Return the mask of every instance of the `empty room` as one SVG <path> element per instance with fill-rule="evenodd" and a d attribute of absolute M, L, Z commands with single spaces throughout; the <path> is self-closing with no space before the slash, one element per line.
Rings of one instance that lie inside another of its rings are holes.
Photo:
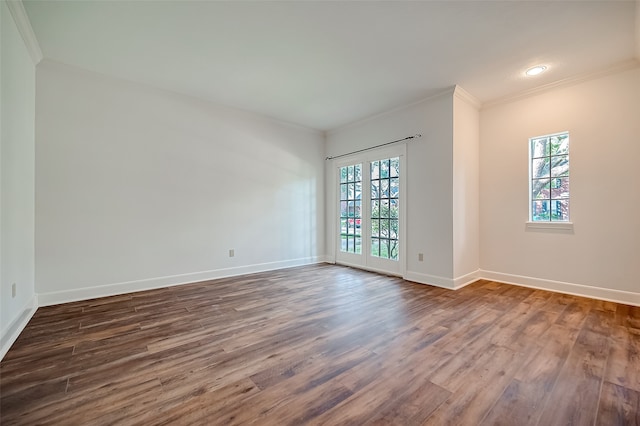
<path fill-rule="evenodd" d="M 640 425 L 640 1 L 212 1 L 0 0 L 1 35 L 0 254 L 0 425 L 368 425 Z"/>

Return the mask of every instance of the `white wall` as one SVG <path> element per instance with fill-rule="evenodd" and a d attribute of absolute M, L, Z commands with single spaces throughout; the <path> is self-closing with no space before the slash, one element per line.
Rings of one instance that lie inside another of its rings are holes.
<path fill-rule="evenodd" d="M 6 3 L 0 1 L 1 40 L 0 95 L 1 99 L 0 188 L 1 217 L 0 224 L 0 360 L 5 354 L 32 313 L 36 305 L 34 285 L 34 133 L 35 99 L 35 66 L 15 24 Z M 12 296 L 12 286 L 15 282 L 17 295 Z"/>
<path fill-rule="evenodd" d="M 313 262 L 324 254 L 324 230 L 323 134 L 191 98 L 45 61 L 37 68 L 36 163 L 36 287 L 42 305 L 52 303 Z M 228 249 L 235 249 L 235 257 L 229 258 Z"/>
<path fill-rule="evenodd" d="M 640 304 L 640 166 L 640 69 L 636 69 L 557 89 L 524 99 L 483 109 L 481 113 L 480 189 L 481 261 L 484 276 L 500 280 L 631 302 Z M 528 214 L 528 138 L 566 130 L 570 131 L 571 219 L 574 223 L 574 232 L 533 231 L 524 229 Z"/>
<path fill-rule="evenodd" d="M 453 128 L 453 89 L 441 95 L 417 104 L 383 114 L 328 133 L 326 144 L 326 156 L 338 155 L 420 133 L 422 138 L 414 139 L 407 143 L 407 187 L 405 191 L 407 211 L 406 277 L 412 280 L 452 287 L 453 270 L 452 209 L 453 150 L 452 146 Z M 329 188 L 327 204 L 327 251 L 331 258 L 335 256 L 336 242 L 331 221 L 336 220 L 332 200 L 336 193 Z M 328 160 L 326 175 L 328 184 L 333 168 Z M 424 253 L 424 261 L 418 261 L 418 253 Z"/>
<path fill-rule="evenodd" d="M 479 219 L 479 113 L 477 103 L 469 99 L 469 95 L 457 86 L 453 102 L 453 276 L 457 281 L 454 286 L 465 284 L 477 276 L 480 266 L 480 259 L 479 246 L 480 242 Z"/>

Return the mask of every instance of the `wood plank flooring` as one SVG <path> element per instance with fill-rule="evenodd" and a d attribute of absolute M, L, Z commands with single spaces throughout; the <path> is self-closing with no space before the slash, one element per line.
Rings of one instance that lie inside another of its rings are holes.
<path fill-rule="evenodd" d="M 40 308 L 0 364 L 0 424 L 5 425 L 59 424 L 63 425 L 166 424 L 352 425 L 373 424 L 416 425 L 640 425 L 640 308 L 484 281 L 480 281 L 455 292 L 338 266 L 315 265 Z"/>

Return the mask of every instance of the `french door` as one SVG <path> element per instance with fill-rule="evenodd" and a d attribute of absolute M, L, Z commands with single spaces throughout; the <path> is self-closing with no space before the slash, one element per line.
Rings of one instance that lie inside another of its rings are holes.
<path fill-rule="evenodd" d="M 338 200 L 336 262 L 344 264 L 396 275 L 402 275 L 404 271 L 402 257 L 403 212 L 402 193 L 404 178 L 404 146 L 390 149 L 371 151 L 365 155 L 353 156 L 337 164 L 337 188 Z"/>

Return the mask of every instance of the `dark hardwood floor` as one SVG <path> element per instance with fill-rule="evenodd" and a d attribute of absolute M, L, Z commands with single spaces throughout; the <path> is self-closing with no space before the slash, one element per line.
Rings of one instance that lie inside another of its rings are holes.
<path fill-rule="evenodd" d="M 640 308 L 484 281 L 480 281 L 455 292 L 338 266 L 320 265 L 218 280 L 55 306 L 40 308 L 0 365 L 0 424 L 108 425 L 119 424 L 254 424 L 267 425 L 303 424 L 576 425 L 628 425 L 640 423 Z"/>

